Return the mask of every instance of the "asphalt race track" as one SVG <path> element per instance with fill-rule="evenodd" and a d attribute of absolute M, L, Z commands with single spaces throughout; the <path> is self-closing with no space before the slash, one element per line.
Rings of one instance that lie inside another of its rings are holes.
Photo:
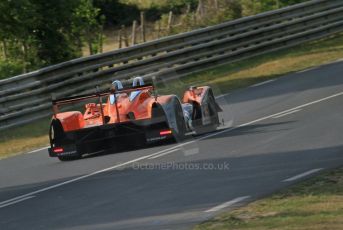
<path fill-rule="evenodd" d="M 0 229 L 149 229 L 190 229 L 193 225 L 209 218 L 221 212 L 257 199 L 319 172 L 343 165 L 343 60 L 338 62 L 301 72 L 296 73 L 233 92 L 217 98 L 224 110 L 223 118 L 225 122 L 220 131 L 202 136 L 191 137 L 182 143 L 165 145 L 113 154 L 90 156 L 78 161 L 60 162 L 54 158 L 49 158 L 46 149 L 6 159 L 0 161 Z"/>

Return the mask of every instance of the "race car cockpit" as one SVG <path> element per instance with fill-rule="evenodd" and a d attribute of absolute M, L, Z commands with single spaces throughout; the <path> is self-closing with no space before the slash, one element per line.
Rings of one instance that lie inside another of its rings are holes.
<path fill-rule="evenodd" d="M 132 86 L 135 87 L 142 86 L 146 85 L 144 83 L 144 81 L 142 77 L 136 77 L 133 79 L 133 83 Z M 129 100 L 132 101 L 140 94 L 141 90 L 135 90 L 137 91 L 132 91 L 130 94 Z"/>

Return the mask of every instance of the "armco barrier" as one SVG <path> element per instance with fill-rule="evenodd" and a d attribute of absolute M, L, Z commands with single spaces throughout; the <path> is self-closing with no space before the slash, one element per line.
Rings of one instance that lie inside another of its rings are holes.
<path fill-rule="evenodd" d="M 308 2 L 256 15 L 189 32 L 176 35 L 118 50 L 73 60 L 44 68 L 34 72 L 17 76 L 0 81 L 0 130 L 30 122 L 48 116 L 51 112 L 51 96 L 61 97 L 73 95 L 94 90 L 94 85 L 106 86 L 112 79 L 126 79 L 138 75 L 148 78 L 154 77 L 166 79 L 184 76 L 223 64 L 248 58 L 276 50 L 285 48 L 323 37 L 335 33 L 343 31 L 343 0 L 314 0 Z"/>

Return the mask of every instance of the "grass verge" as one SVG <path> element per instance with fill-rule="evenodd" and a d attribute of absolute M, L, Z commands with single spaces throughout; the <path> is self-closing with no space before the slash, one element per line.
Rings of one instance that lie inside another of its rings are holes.
<path fill-rule="evenodd" d="M 11 156 L 38 148 L 43 147 L 48 145 L 48 134 L 50 119 L 44 119 L 37 121 L 21 127 L 14 128 L 8 129 L 10 130 L 1 131 L 0 136 L 0 159 Z"/>
<path fill-rule="evenodd" d="M 186 78 L 174 80 L 167 85 L 158 85 L 159 93 L 176 93 L 180 95 L 189 85 L 208 85 L 212 86 L 216 94 L 225 93 L 235 89 L 245 87 L 263 81 L 281 76 L 285 74 L 324 64 L 343 58 L 343 33 L 331 37 L 297 46 L 290 49 L 279 51 L 238 62 L 221 66 L 198 74 L 194 74 Z M 28 125 L 0 133 L 0 158 L 2 158 L 32 149 L 48 145 L 48 138 L 47 136 L 49 123 L 46 119 Z"/>
<path fill-rule="evenodd" d="M 246 206 L 230 212 L 221 214 L 213 219 L 196 226 L 193 230 L 222 230 L 227 229 L 246 230 L 250 229 L 257 230 L 275 229 L 282 230 L 302 230 L 306 229 L 317 230 L 327 229 L 334 230 L 343 229 L 343 167 L 329 172 L 325 172 L 318 176 L 293 186 L 275 194 L 270 197 L 252 203 Z"/>
<path fill-rule="evenodd" d="M 213 87 L 216 94 L 224 93 L 235 89 L 244 87 L 267 80 L 279 77 L 283 75 L 328 63 L 339 59 L 343 58 L 343 32 L 327 38 L 299 45 L 289 49 L 274 52 L 234 63 L 225 65 L 202 72 L 198 74 L 194 74 L 186 78 L 174 80 L 166 87 L 167 91 L 172 88 L 178 92 L 182 92 L 186 86 L 193 85 L 200 85 L 207 84 Z"/>

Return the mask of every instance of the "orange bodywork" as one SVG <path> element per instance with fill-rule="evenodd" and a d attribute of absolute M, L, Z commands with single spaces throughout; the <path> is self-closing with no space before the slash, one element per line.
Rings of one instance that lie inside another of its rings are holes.
<path fill-rule="evenodd" d="M 107 102 L 104 108 L 104 112 L 105 116 L 111 117 L 109 123 L 113 123 L 129 121 L 131 119 L 127 116 L 130 112 L 134 114 L 134 118 L 138 120 L 139 119 L 145 119 L 150 118 L 151 114 L 150 112 L 152 103 L 156 101 L 152 98 L 150 90 L 143 90 L 138 93 L 138 90 L 133 92 L 137 92 L 137 96 L 132 100 L 130 100 L 130 96 L 125 93 L 116 95 L 117 105 L 110 103 L 110 99 L 108 98 Z M 118 113 L 116 112 L 118 108 Z"/>
<path fill-rule="evenodd" d="M 72 131 L 90 127 L 131 121 L 134 120 L 150 119 L 152 116 L 152 108 L 155 103 L 162 105 L 168 103 L 172 95 L 157 96 L 153 95 L 153 86 L 146 86 L 143 87 L 117 91 L 117 93 L 105 93 L 101 95 L 88 96 L 87 98 L 92 98 L 99 97 L 101 102 L 101 97 L 107 97 L 106 103 L 89 103 L 85 105 L 85 110 L 83 114 L 81 112 L 77 111 L 64 112 L 60 113 L 55 112 L 54 117 L 60 121 L 63 127 L 64 131 Z M 196 103 L 201 106 L 205 94 L 210 88 L 206 85 L 201 87 L 192 87 L 188 90 L 186 90 L 183 96 L 182 103 Z M 67 104 L 76 101 L 81 101 L 86 98 L 82 98 L 71 99 L 60 102 L 58 105 Z"/>
<path fill-rule="evenodd" d="M 139 89 L 126 92 L 120 92 L 116 94 L 107 94 L 107 101 L 103 105 L 92 103 L 85 104 L 85 111 L 83 115 L 80 111 L 75 111 L 58 113 L 54 115 L 62 124 L 64 131 L 71 131 L 89 127 L 102 125 L 105 124 L 110 124 L 135 120 L 147 119 L 151 118 L 152 107 L 154 103 L 162 104 L 167 103 L 171 96 L 160 96 L 156 97 L 152 95 L 153 87 L 146 87 L 141 90 Z M 111 102 L 110 96 L 115 97 L 115 102 Z"/>
<path fill-rule="evenodd" d="M 204 87 L 199 87 L 192 89 L 187 90 L 184 94 L 182 101 L 184 103 L 188 103 L 197 102 L 199 104 L 203 103 L 202 102 L 202 100 L 206 91 L 209 87 L 207 86 L 202 86 Z"/>
<path fill-rule="evenodd" d="M 65 131 L 81 129 L 85 127 L 85 121 L 81 112 L 76 111 L 72 111 L 70 112 L 65 112 L 57 114 L 56 117 L 61 123 Z"/>

